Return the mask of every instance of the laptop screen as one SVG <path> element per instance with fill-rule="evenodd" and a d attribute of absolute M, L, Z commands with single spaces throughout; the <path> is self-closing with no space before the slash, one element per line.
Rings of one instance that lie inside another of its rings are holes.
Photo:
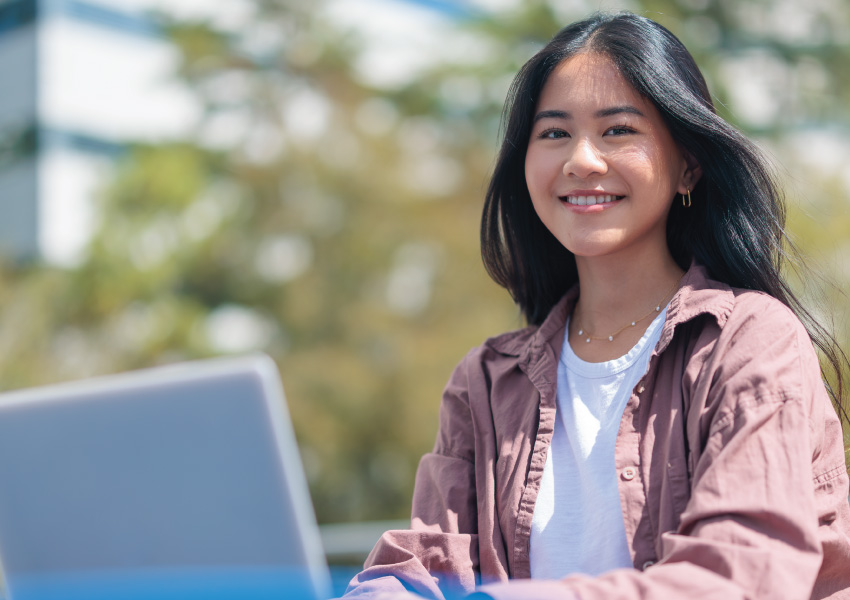
<path fill-rule="evenodd" d="M 275 365 L 267 356 L 190 363 L 70 384 L 0 395 L 0 557 L 11 600 L 178 598 L 317 598 L 328 594 L 328 577 L 307 490 Z"/>

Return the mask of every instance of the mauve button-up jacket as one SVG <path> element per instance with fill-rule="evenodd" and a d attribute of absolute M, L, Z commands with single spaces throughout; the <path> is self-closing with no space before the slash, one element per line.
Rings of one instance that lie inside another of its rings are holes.
<path fill-rule="evenodd" d="M 709 279 L 701 266 L 690 267 L 669 307 L 662 333 L 646 372 L 632 392 L 619 425 L 615 456 L 622 515 L 635 569 L 618 569 L 594 578 L 577 575 L 560 580 L 530 580 L 529 548 L 531 520 L 555 420 L 557 364 L 565 332 L 565 321 L 577 298 L 577 289 L 564 296 L 543 324 L 493 338 L 469 353 L 454 371 L 442 398 L 439 431 L 433 452 L 423 456 L 416 476 L 411 529 L 385 533 L 369 556 L 364 570 L 350 582 L 347 597 L 410 597 L 408 591 L 436 599 L 478 591 L 498 600 L 595 599 L 615 600 L 692 598 L 726 600 L 767 599 L 850 598 L 850 507 L 841 426 L 823 384 L 815 351 L 803 326 L 788 308 L 765 294 L 737 289 Z"/>

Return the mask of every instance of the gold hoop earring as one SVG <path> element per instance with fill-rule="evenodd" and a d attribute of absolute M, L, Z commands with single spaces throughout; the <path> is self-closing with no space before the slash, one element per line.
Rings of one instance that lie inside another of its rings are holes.
<path fill-rule="evenodd" d="M 691 197 L 690 190 L 691 189 L 687 188 L 687 196 L 684 194 L 682 194 L 682 203 L 684 207 L 691 207 L 692 203 L 691 202 Z"/>

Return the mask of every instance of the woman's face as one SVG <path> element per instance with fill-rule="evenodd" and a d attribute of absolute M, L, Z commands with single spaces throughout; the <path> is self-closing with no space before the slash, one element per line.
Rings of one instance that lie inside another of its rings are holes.
<path fill-rule="evenodd" d="M 582 52 L 564 61 L 552 72 L 542 90 L 527 150 L 525 173 L 528 188 L 536 212 L 549 231 L 569 250 L 577 256 L 645 256 L 644 251 L 666 252 L 666 219 L 674 196 L 692 187 L 699 175 L 698 167 L 690 168 L 654 105 L 634 90 L 606 55 Z"/>

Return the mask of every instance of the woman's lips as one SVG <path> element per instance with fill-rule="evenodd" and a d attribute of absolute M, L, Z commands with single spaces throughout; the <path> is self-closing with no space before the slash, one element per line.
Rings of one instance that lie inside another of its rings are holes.
<path fill-rule="evenodd" d="M 576 206 L 583 206 L 610 203 L 623 198 L 623 196 L 611 195 L 570 195 L 561 197 L 561 200 L 566 202 L 571 205 Z"/>
<path fill-rule="evenodd" d="M 598 195 L 570 195 L 560 197 L 560 200 L 573 212 L 586 214 L 602 212 L 617 205 L 625 196 L 606 194 Z"/>

